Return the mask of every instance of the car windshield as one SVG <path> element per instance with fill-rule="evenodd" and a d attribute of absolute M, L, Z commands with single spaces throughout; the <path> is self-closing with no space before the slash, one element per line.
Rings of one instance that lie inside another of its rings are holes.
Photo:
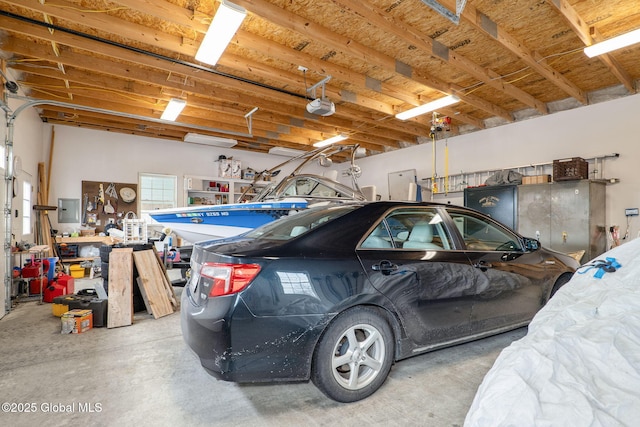
<path fill-rule="evenodd" d="M 338 206 L 313 208 L 281 218 L 277 220 L 257 228 L 245 234 L 246 237 L 262 240 L 288 240 L 300 235 L 314 228 L 327 223 L 354 210 L 358 207 L 354 205 L 342 205 Z"/>

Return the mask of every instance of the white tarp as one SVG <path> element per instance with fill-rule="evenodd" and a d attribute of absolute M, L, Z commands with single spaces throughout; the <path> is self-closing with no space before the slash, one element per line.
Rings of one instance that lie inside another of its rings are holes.
<path fill-rule="evenodd" d="M 640 426 L 640 239 L 636 239 L 611 250 L 597 259 L 614 258 L 622 265 L 614 272 L 605 273 L 602 278 L 595 278 L 596 268 L 576 275 L 564 286 L 534 318 L 529 327 L 528 334 L 502 351 L 480 386 L 465 420 L 465 427 L 530 426 Z"/>

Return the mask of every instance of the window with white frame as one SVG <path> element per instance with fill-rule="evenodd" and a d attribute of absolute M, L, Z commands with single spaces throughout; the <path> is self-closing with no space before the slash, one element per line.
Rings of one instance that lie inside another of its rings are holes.
<path fill-rule="evenodd" d="M 140 209 L 143 214 L 149 211 L 159 209 L 172 208 L 177 207 L 177 176 L 157 174 L 141 173 L 139 176 Z"/>
<path fill-rule="evenodd" d="M 23 184 L 23 192 L 22 196 L 23 202 L 22 211 L 22 235 L 28 235 L 32 234 L 31 215 L 32 210 L 31 191 L 31 186 L 30 182 L 25 181 Z"/>

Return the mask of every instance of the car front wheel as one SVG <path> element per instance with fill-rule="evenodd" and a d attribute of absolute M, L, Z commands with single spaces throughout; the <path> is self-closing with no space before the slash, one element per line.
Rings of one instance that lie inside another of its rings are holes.
<path fill-rule="evenodd" d="M 555 282 L 550 294 L 549 299 L 551 299 L 560 288 L 570 281 L 572 275 L 566 274 L 562 276 Z"/>
<path fill-rule="evenodd" d="M 384 383 L 392 365 L 394 347 L 392 330 L 387 321 L 373 309 L 361 307 L 349 310 L 337 316 L 319 342 L 314 355 L 313 382 L 325 395 L 339 402 L 353 402 L 367 397 L 372 394 Z"/>

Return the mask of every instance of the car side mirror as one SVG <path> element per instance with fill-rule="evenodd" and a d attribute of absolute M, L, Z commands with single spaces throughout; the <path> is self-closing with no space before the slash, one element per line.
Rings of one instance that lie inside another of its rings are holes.
<path fill-rule="evenodd" d="M 537 250 L 540 248 L 540 244 L 539 240 L 525 237 L 523 240 L 524 240 L 524 246 L 527 251 L 532 252 Z"/>

